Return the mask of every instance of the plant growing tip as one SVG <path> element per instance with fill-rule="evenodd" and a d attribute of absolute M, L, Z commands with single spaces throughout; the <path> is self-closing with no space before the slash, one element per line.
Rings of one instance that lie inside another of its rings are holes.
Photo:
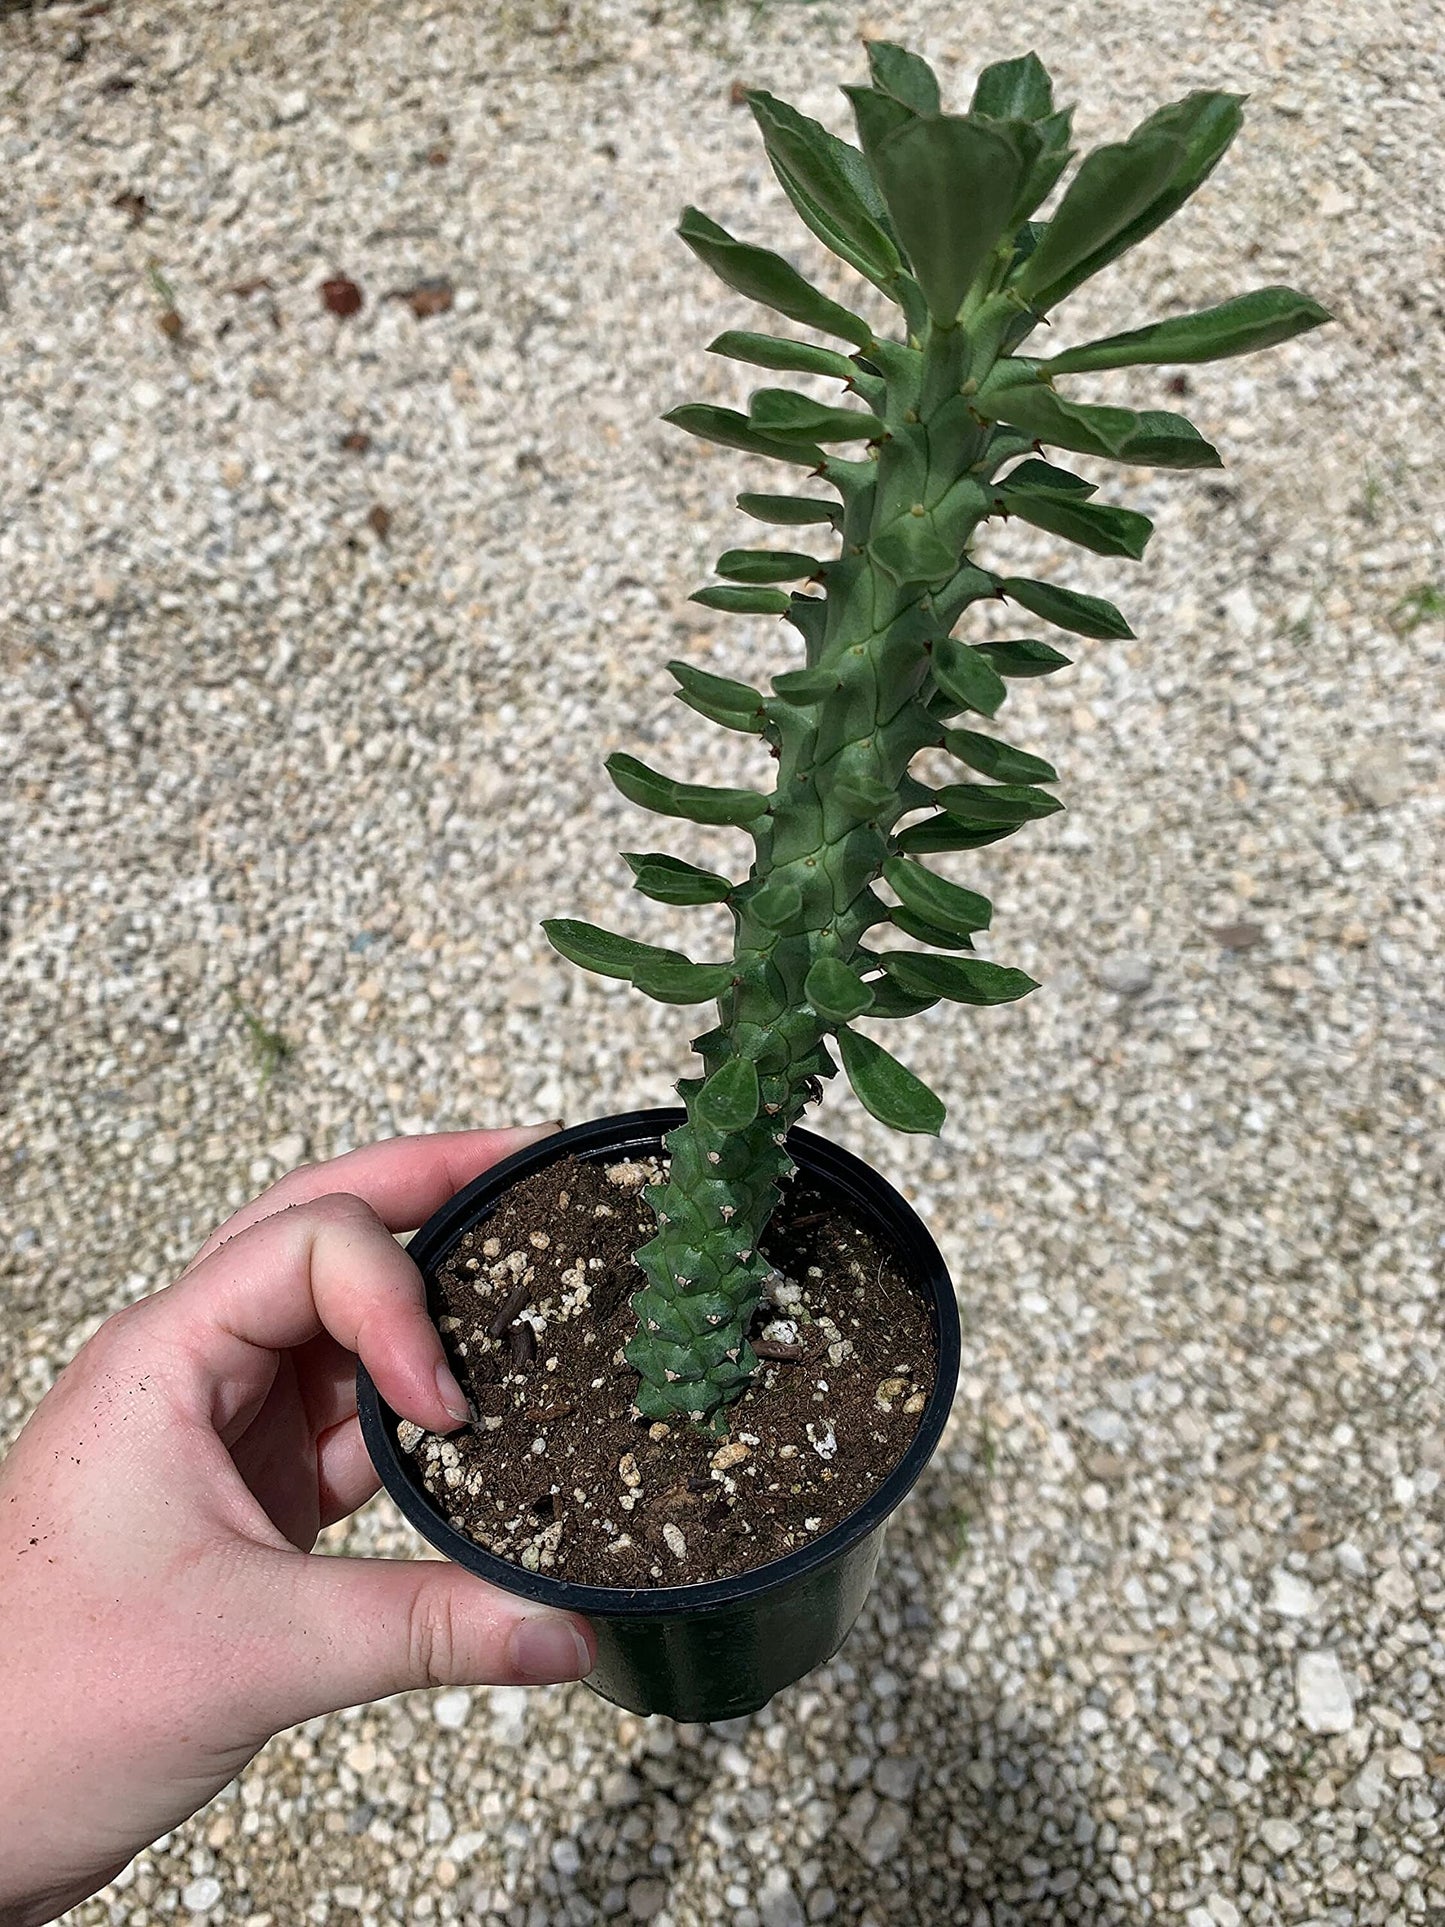
<path fill-rule="evenodd" d="M 1152 529 L 1146 516 L 1095 500 L 1096 487 L 1044 457 L 1046 450 L 1171 469 L 1218 467 L 1216 449 L 1180 414 L 1079 401 L 1064 391 L 1071 375 L 1129 366 L 1210 361 L 1281 343 L 1330 318 L 1310 298 L 1276 286 L 1035 359 L 1023 344 L 1069 294 L 1169 219 L 1213 170 L 1241 124 L 1241 97 L 1202 90 L 1158 110 L 1126 139 L 1085 155 L 1048 220 L 1033 218 L 1070 163 L 1070 110 L 1055 110 L 1049 76 L 1033 53 L 985 68 L 966 114 L 945 113 L 935 75 L 916 54 L 871 42 L 869 86 L 849 88 L 861 150 L 762 90 L 747 96 L 775 175 L 810 231 L 901 310 L 898 333 L 884 336 L 774 253 L 741 241 L 693 207 L 683 211 L 680 237 L 732 290 L 845 347 L 729 329 L 711 351 L 756 367 L 839 381 L 838 405 L 775 386 L 755 390 L 745 413 L 697 402 L 665 417 L 696 436 L 807 470 L 838 498 L 745 493 L 738 506 L 760 522 L 837 533 L 834 557 L 780 547 L 728 550 L 695 601 L 715 610 L 784 616 L 801 635 L 802 655 L 770 676 L 771 693 L 678 662 L 670 665 L 682 701 L 715 723 L 764 738 L 775 760 L 771 793 L 693 785 L 616 754 L 607 771 L 629 799 L 660 814 L 745 830 L 752 843 L 748 873 L 737 882 L 660 852 L 627 856 L 639 891 L 667 904 L 724 903 L 733 922 L 732 956 L 709 964 L 565 919 L 543 926 L 563 955 L 670 1003 L 718 999 L 718 1023 L 695 1042 L 702 1075 L 679 1081 L 688 1121 L 668 1137 L 669 1173 L 650 1193 L 658 1230 L 635 1256 L 645 1281 L 632 1301 L 639 1328 L 626 1353 L 640 1377 L 635 1409 L 649 1421 L 685 1414 L 717 1430 L 757 1367 L 749 1333 L 769 1268 L 758 1247 L 790 1165 L 785 1134 L 839 1066 L 872 1115 L 903 1132 L 938 1133 L 943 1102 L 856 1022 L 908 1018 L 944 1000 L 980 1006 L 1015 1001 L 1038 986 L 1023 973 L 968 954 L 992 915 L 987 899 L 929 870 L 921 856 L 983 846 L 1059 809 L 1048 762 L 954 718 L 993 718 L 1012 678 L 1053 674 L 1070 659 L 1038 636 L 963 642 L 953 631 L 972 603 L 1002 597 L 1051 627 L 1091 639 L 1134 634 L 1112 602 L 1046 581 L 992 574 L 972 561 L 972 541 L 987 518 L 1018 519 L 1098 554 L 1140 558 Z M 912 758 L 930 747 L 950 755 L 974 777 L 932 789 L 910 774 Z M 923 948 L 872 947 L 873 932 L 889 926 Z"/>

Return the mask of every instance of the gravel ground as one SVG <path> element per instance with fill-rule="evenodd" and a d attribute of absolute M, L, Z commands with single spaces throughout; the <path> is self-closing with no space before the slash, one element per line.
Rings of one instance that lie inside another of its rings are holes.
<path fill-rule="evenodd" d="M 686 607 L 752 475 L 656 422 L 679 399 L 741 396 L 747 378 L 701 353 L 717 328 L 754 322 L 670 236 L 683 200 L 810 259 L 729 90 L 741 76 L 835 117 L 863 25 L 918 43 L 959 93 L 980 63 L 1037 44 L 1096 141 L 1193 84 L 1249 90 L 1248 133 L 1193 210 L 1077 305 L 1077 333 L 1284 278 L 1326 300 L 1340 324 L 1265 357 L 1191 374 L 1192 412 L 1230 460 L 1223 477 L 1124 476 L 1124 496 L 1160 523 L 1137 588 L 1119 564 L 1069 565 L 1070 581 L 1120 595 L 1140 640 L 1085 646 L 1072 674 L 1014 696 L 1014 736 L 1059 762 L 1071 813 L 956 867 L 996 895 L 1000 952 L 1046 985 L 1020 1008 L 911 1025 L 907 1054 L 954 1107 L 941 1145 L 890 1138 L 835 1089 L 824 1120 L 917 1198 L 955 1265 L 968 1326 L 963 1387 L 946 1445 L 893 1531 L 887 1572 L 844 1656 L 758 1717 L 707 1731 L 622 1716 L 580 1689 L 414 1695 L 283 1735 L 221 1799 L 69 1918 L 79 1923 L 392 1921 L 858 1923 L 1425 1922 L 1445 1920 L 1445 1680 L 1438 1012 L 1442 549 L 1442 178 L 1423 133 L 1445 87 L 1437 8 L 1427 1 L 1026 3 L 995 19 L 930 6 L 553 4 L 121 2 L 0 22 L 0 633 L 3 637 L 5 1256 L 0 1434 L 13 1434 L 66 1356 L 107 1312 L 165 1281 L 217 1217 L 289 1165 L 392 1131 L 606 1111 L 665 1097 L 688 1022 L 551 956 L 537 919 L 569 911 L 695 942 L 708 914 L 624 906 L 614 850 L 646 832 L 598 771 L 612 745 L 712 779 L 743 771 L 746 751 L 664 699 L 670 654 L 745 674 L 781 632 Z M 419 1548 L 380 1501 L 333 1543 L 390 1554 Z M 338 273 L 365 290 L 360 315 L 333 320 L 316 291 Z M 451 280 L 454 305 L 427 316 L 387 292 Z M 1098 384 L 1167 406 L 1165 370 Z M 1018 564 L 1061 559 L 1010 532 Z"/>

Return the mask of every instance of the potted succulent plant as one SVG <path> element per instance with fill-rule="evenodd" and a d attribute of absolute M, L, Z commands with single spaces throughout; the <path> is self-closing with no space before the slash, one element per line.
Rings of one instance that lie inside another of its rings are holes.
<path fill-rule="evenodd" d="M 708 963 L 571 920 L 544 926 L 561 954 L 671 1004 L 717 1003 L 718 1021 L 693 1043 L 701 1068 L 678 1083 L 683 1110 L 602 1120 L 536 1145 L 456 1198 L 413 1243 L 478 1420 L 457 1442 L 408 1436 L 363 1381 L 362 1418 L 385 1483 L 432 1542 L 496 1582 L 590 1615 L 599 1634 L 598 1690 L 637 1710 L 708 1719 L 749 1710 L 836 1650 L 866 1594 L 885 1521 L 936 1445 L 955 1385 L 959 1340 L 953 1294 L 935 1246 L 901 1198 L 855 1160 L 795 1127 L 838 1063 L 872 1115 L 904 1132 L 939 1132 L 944 1104 L 858 1021 L 909 1019 L 944 1001 L 999 1005 L 1037 987 L 1024 973 L 972 954 L 991 906 L 920 859 L 983 846 L 1059 809 L 1051 766 L 990 730 L 1012 677 L 1051 674 L 1068 659 L 1036 636 L 965 641 L 954 630 L 972 605 L 1002 598 L 1054 628 L 1104 640 L 1132 634 L 1112 603 L 1051 583 L 991 572 L 971 552 L 983 524 L 1011 516 L 1103 555 L 1140 557 L 1152 525 L 1042 455 L 1045 450 L 1182 470 L 1218 466 L 1217 452 L 1182 415 L 1077 401 L 1064 377 L 1133 365 L 1208 361 L 1279 343 L 1329 318 L 1313 300 L 1277 286 L 1046 356 L 1025 347 L 1069 294 L 1170 218 L 1213 171 L 1241 123 L 1238 96 L 1196 91 L 1082 160 L 1047 220 L 1034 218 L 1070 164 L 1070 119 L 1033 54 L 986 68 L 965 114 L 944 113 L 934 72 L 915 54 L 874 41 L 869 86 L 848 88 L 861 144 L 855 148 L 764 91 L 748 96 L 775 173 L 806 226 L 902 315 L 896 330 L 829 297 L 785 260 L 687 209 L 680 236 L 731 288 L 844 350 L 792 335 L 726 332 L 711 350 L 757 367 L 836 380 L 849 403 L 763 385 L 743 412 L 694 403 L 667 418 L 692 434 L 805 471 L 826 493 L 742 494 L 738 506 L 765 525 L 821 530 L 830 550 L 730 549 L 698 603 L 791 623 L 802 648 L 762 689 L 681 662 L 670 665 L 684 703 L 710 721 L 760 739 L 774 760 L 772 788 L 703 787 L 614 754 L 607 771 L 628 799 L 663 815 L 746 832 L 752 860 L 738 881 L 661 852 L 627 855 L 639 892 L 670 905 L 725 905 L 733 924 L 732 954 Z M 963 779 L 932 787 L 910 769 L 920 751 L 946 751 Z M 824 1251 L 804 1235 L 821 1220 L 837 1235 Z"/>

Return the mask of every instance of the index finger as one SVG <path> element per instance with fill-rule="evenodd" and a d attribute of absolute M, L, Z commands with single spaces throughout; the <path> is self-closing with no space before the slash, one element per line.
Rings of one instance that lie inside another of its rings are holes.
<path fill-rule="evenodd" d="M 298 1168 L 244 1207 L 211 1234 L 186 1267 L 187 1274 L 229 1239 L 280 1211 L 342 1192 L 362 1198 L 392 1232 L 413 1230 L 473 1178 L 507 1156 L 561 1129 L 560 1120 L 529 1126 L 400 1137 L 367 1145 L 330 1161 Z"/>

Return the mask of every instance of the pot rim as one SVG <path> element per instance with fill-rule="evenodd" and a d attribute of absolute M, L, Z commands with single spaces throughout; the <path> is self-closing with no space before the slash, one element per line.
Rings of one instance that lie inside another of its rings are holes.
<path fill-rule="evenodd" d="M 364 1365 L 357 1366 L 358 1411 L 364 1442 L 383 1485 L 410 1523 L 435 1547 L 464 1568 L 511 1593 L 558 1609 L 601 1618 L 662 1619 L 728 1605 L 787 1585 L 829 1564 L 878 1527 L 898 1507 L 934 1453 L 952 1405 L 961 1355 L 960 1321 L 952 1282 L 936 1243 L 911 1205 L 865 1161 L 818 1134 L 794 1127 L 786 1146 L 800 1170 L 827 1183 L 892 1243 L 911 1280 L 929 1305 L 937 1348 L 935 1383 L 909 1448 L 861 1507 L 819 1537 L 781 1558 L 728 1577 L 681 1585 L 619 1587 L 576 1582 L 530 1571 L 481 1547 L 451 1525 L 414 1473 L 414 1462 L 397 1443 L 398 1416 L 384 1403 Z M 565 1129 L 519 1151 L 480 1174 L 435 1213 L 407 1245 L 429 1286 L 435 1265 L 478 1217 L 477 1206 L 494 1202 L 513 1182 L 568 1155 L 600 1157 L 656 1152 L 663 1137 L 686 1119 L 681 1106 L 621 1113 Z"/>

